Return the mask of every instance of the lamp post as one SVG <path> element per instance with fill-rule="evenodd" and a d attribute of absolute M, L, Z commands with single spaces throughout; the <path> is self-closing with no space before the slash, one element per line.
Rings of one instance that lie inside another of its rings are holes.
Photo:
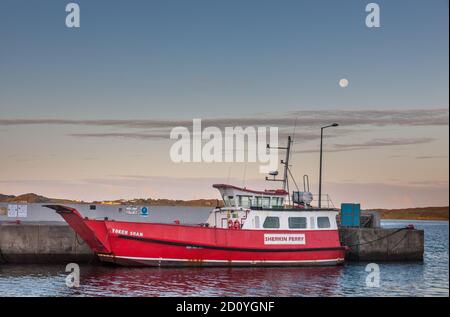
<path fill-rule="evenodd" d="M 333 124 L 322 127 L 321 128 L 320 155 L 320 160 L 319 179 L 319 202 L 318 207 L 321 208 L 322 181 L 322 161 L 323 143 L 323 130 L 326 128 L 333 127 L 337 127 L 338 125 L 337 123 L 333 123 Z"/>

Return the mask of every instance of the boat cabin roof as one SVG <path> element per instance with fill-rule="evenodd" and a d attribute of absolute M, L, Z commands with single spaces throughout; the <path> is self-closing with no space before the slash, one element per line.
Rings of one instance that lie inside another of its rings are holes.
<path fill-rule="evenodd" d="M 214 184 L 213 187 L 219 189 L 219 190 L 228 189 L 232 189 L 240 191 L 249 193 L 249 194 L 277 196 L 285 196 L 289 193 L 288 192 L 282 189 L 271 190 L 267 190 L 261 191 L 253 190 L 243 187 L 238 187 L 233 185 L 225 184 Z"/>
<path fill-rule="evenodd" d="M 214 184 L 213 187 L 218 189 L 222 197 L 225 207 L 239 207 L 248 208 L 252 207 L 267 208 L 282 208 L 285 202 L 285 198 L 288 193 L 284 189 L 258 191 L 225 184 Z"/>

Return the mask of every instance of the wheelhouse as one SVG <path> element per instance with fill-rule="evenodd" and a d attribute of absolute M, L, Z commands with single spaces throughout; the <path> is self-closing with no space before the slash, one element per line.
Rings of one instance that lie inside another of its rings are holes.
<path fill-rule="evenodd" d="M 213 187 L 218 189 L 222 197 L 225 207 L 244 208 L 282 208 L 285 203 L 285 198 L 288 193 L 284 190 L 273 190 L 257 191 L 225 184 L 214 184 Z"/>

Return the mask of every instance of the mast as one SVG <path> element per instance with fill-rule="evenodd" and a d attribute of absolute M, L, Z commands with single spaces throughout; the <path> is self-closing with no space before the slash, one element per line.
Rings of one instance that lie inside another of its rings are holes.
<path fill-rule="evenodd" d="M 281 164 L 284 164 L 283 187 L 284 191 L 285 190 L 289 189 L 288 182 L 288 174 L 289 162 L 291 143 L 291 136 L 288 136 L 288 142 L 286 150 L 286 154 L 285 161 L 281 160 Z"/>
<path fill-rule="evenodd" d="M 266 178 L 267 181 L 278 181 L 282 182 L 283 186 L 283 190 L 287 191 L 289 194 L 289 181 L 288 177 L 289 167 L 289 163 L 290 153 L 292 141 L 291 136 L 288 136 L 288 140 L 287 145 L 286 147 L 274 147 L 274 149 L 277 149 L 286 150 L 286 153 L 285 160 L 281 160 L 280 163 L 284 165 L 284 169 L 283 178 L 281 179 L 274 178 L 278 175 L 278 172 L 274 171 L 269 174 L 273 176 L 273 179 Z M 270 144 L 267 144 L 267 148 L 270 149 Z"/>

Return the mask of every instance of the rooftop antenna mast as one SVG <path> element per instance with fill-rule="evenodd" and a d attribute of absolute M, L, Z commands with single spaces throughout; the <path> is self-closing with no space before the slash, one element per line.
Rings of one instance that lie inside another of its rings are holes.
<path fill-rule="evenodd" d="M 278 172 L 274 171 L 269 174 L 274 177 L 271 179 L 267 177 L 266 178 L 267 181 L 279 181 L 283 183 L 283 188 L 285 191 L 289 191 L 288 173 L 289 167 L 289 163 L 290 153 L 292 141 L 291 136 L 288 136 L 288 142 L 286 147 L 271 147 L 270 144 L 267 144 L 267 149 L 273 149 L 286 150 L 286 155 L 285 160 L 281 160 L 280 163 L 284 165 L 284 169 L 283 178 L 281 179 L 277 179 Z"/>

